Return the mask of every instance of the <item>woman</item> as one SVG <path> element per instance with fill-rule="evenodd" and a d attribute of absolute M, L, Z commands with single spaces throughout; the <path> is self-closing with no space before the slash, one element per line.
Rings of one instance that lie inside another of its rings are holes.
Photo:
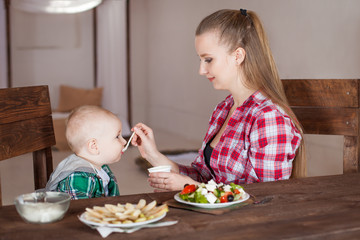
<path fill-rule="evenodd" d="M 152 129 L 141 123 L 137 124 L 134 128 L 135 134 L 132 144 L 139 147 L 140 154 L 154 166 L 169 164 L 173 167 L 171 173 L 150 173 L 149 178 L 150 186 L 163 190 L 181 190 L 185 184 L 197 184 L 213 179 L 217 182 L 229 183 L 233 182 L 239 184 L 278 180 L 305 176 L 304 147 L 302 130 L 294 114 L 288 105 L 281 81 L 269 47 L 266 35 L 259 19 L 253 11 L 239 10 L 220 10 L 203 19 L 196 30 L 195 47 L 200 60 L 200 66 L 199 73 L 207 77 L 215 89 L 228 90 L 231 94 L 216 107 L 210 119 L 209 127 L 198 156 L 190 167 L 179 165 L 171 161 L 157 150 Z"/>

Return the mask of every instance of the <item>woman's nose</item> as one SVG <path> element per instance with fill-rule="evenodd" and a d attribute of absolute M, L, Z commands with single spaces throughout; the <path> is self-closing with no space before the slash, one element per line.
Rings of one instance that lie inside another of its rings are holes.
<path fill-rule="evenodd" d="M 203 63 L 200 63 L 199 71 L 199 75 L 206 75 L 208 72 L 206 68 Z"/>

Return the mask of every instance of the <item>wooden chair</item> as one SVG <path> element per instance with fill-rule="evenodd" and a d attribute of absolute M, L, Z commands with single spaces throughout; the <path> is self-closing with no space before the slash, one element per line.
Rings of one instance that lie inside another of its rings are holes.
<path fill-rule="evenodd" d="M 343 173 L 359 172 L 359 148 L 360 144 L 359 133 L 359 79 L 287 79 L 282 81 L 289 104 L 303 126 L 305 134 L 317 134 L 340 135 L 344 135 L 343 158 Z"/>
<path fill-rule="evenodd" d="M 52 114 L 49 95 L 48 86 L 33 86 L 29 87 L 9 88 L 0 89 L 0 161 L 31 152 L 33 153 L 33 161 L 34 181 L 35 189 L 44 188 L 53 169 L 51 146 L 55 145 L 55 139 L 51 112 Z M 0 207 L 2 202 L 1 193 L 0 188 Z"/>

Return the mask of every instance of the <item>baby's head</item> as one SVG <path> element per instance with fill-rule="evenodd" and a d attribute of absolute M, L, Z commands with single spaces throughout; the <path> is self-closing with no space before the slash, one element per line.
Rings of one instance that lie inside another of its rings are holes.
<path fill-rule="evenodd" d="M 73 152 L 91 162 L 91 163 L 101 167 L 104 164 L 108 164 L 119 161 L 121 157 L 122 151 L 126 142 L 121 135 L 122 126 L 121 122 L 117 116 L 108 110 L 95 106 L 81 106 L 81 107 L 74 109 L 67 119 L 66 136 L 68 143 Z"/>

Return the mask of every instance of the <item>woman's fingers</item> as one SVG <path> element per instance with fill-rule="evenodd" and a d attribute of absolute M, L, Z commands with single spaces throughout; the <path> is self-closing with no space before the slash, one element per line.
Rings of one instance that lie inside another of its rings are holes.
<path fill-rule="evenodd" d="M 158 173 L 153 173 L 149 174 L 148 182 L 153 188 L 171 191 L 180 190 L 181 190 L 186 182 L 194 182 L 193 180 L 186 176 L 181 175 L 181 174 L 170 172 L 171 173 L 161 172 L 156 172 Z"/>
<path fill-rule="evenodd" d="M 169 180 L 171 176 L 170 173 L 156 172 L 158 173 L 151 173 L 150 172 L 148 182 L 149 180 L 150 184 L 158 186 L 160 185 L 161 186 L 166 185 L 166 182 L 169 186 L 170 182 Z"/>
<path fill-rule="evenodd" d="M 164 173 L 161 172 L 157 173 L 153 173 L 149 174 L 149 179 L 148 179 L 150 186 L 151 186 L 156 189 L 168 190 L 172 190 L 172 186 L 171 181 L 169 181 L 171 175 L 168 173 Z"/>
<path fill-rule="evenodd" d="M 147 126 L 146 125 L 142 123 L 139 123 L 135 125 L 132 130 L 136 133 L 132 140 L 132 144 L 135 146 L 138 146 L 142 144 L 140 143 L 148 138 L 153 139 L 153 134 L 152 129 Z"/>
<path fill-rule="evenodd" d="M 141 140 L 145 138 L 145 135 L 143 131 L 139 127 L 135 126 L 133 129 L 133 130 L 135 133 L 135 134 L 132 140 L 132 144 L 135 146 L 137 146 L 141 145 Z"/>
<path fill-rule="evenodd" d="M 141 131 L 146 135 L 152 135 L 152 129 L 146 125 L 142 123 L 139 123 L 135 125 L 134 128 L 137 128 Z"/>
<path fill-rule="evenodd" d="M 168 178 L 173 175 L 171 174 L 173 173 L 167 172 L 152 172 L 154 173 L 150 173 L 149 176 L 151 178 L 157 179 L 160 178 Z"/>
<path fill-rule="evenodd" d="M 135 146 L 137 146 L 141 145 L 141 140 L 143 136 L 144 138 L 144 134 L 143 133 L 139 128 L 135 127 L 134 126 L 133 130 L 135 133 L 135 134 L 132 140 L 132 144 Z"/>
<path fill-rule="evenodd" d="M 137 123 L 132 129 L 135 133 L 131 143 L 135 146 L 138 147 L 139 153 L 140 151 L 141 156 L 151 163 L 152 165 L 157 164 L 157 163 L 153 161 L 158 159 L 159 151 L 158 153 L 153 133 L 151 128 L 142 123 Z"/>

